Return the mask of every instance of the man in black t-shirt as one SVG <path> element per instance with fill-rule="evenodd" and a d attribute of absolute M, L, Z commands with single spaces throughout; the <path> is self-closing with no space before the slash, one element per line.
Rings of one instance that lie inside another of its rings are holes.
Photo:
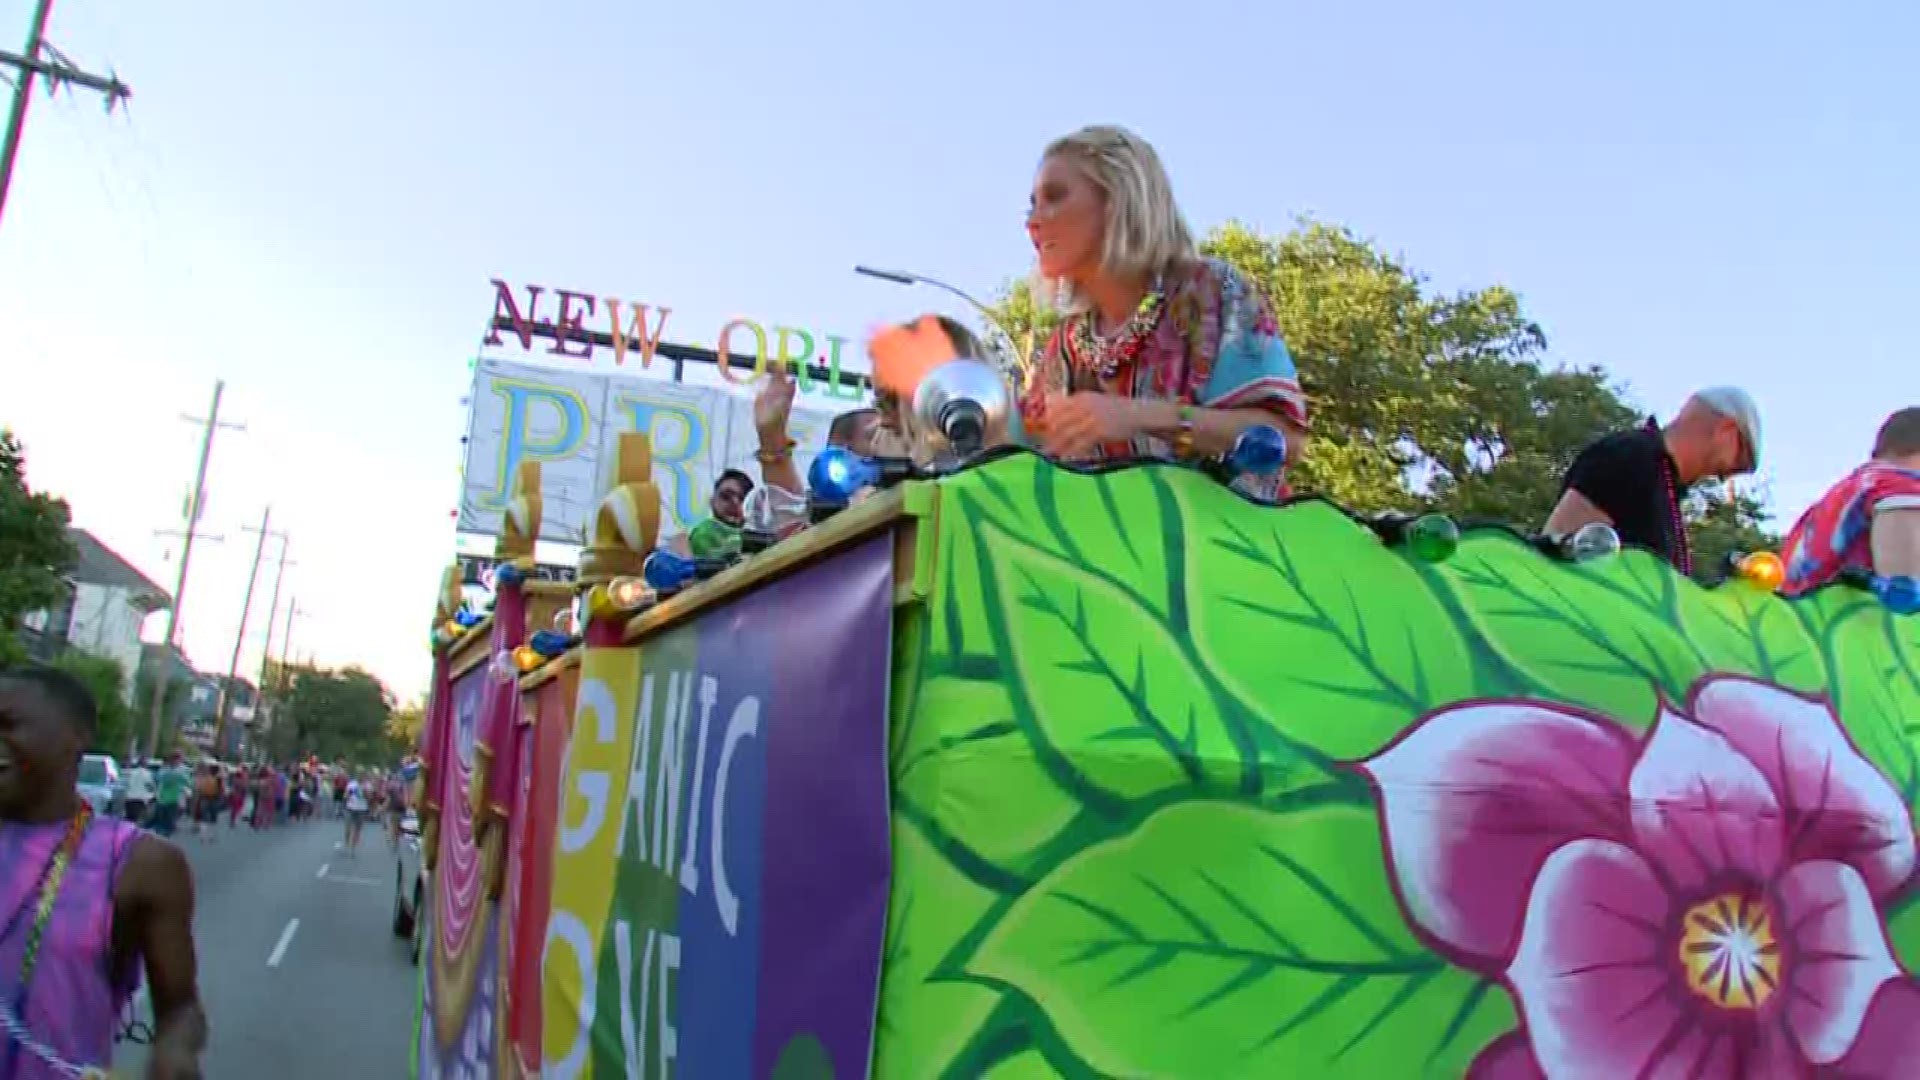
<path fill-rule="evenodd" d="M 1613 526 L 1623 542 L 1651 550 L 1689 574 L 1691 561 L 1679 505 L 1690 487 L 1700 480 L 1754 472 L 1761 446 L 1759 413 L 1750 395 L 1736 387 L 1720 387 L 1696 392 L 1664 430 L 1651 420 L 1643 427 L 1606 436 L 1584 448 L 1566 474 L 1559 501 L 1546 524 L 1546 534 L 1561 538 L 1595 521 Z"/>

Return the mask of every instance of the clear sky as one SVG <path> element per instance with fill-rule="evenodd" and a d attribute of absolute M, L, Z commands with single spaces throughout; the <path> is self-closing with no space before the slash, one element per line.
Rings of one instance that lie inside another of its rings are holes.
<path fill-rule="evenodd" d="M 114 67 L 136 90 L 130 113 L 106 118 L 92 95 L 36 99 L 0 234 L 0 418 L 27 440 L 33 482 L 68 496 L 76 519 L 171 588 L 176 544 L 152 533 L 177 526 L 198 437 L 177 415 L 203 411 L 215 377 L 227 379 L 229 414 L 249 427 L 217 442 L 205 525 L 227 541 L 197 549 L 184 615 L 184 644 L 202 668 L 224 668 L 240 611 L 254 523 L 266 503 L 293 537 L 287 587 L 303 610 L 293 647 L 326 663 L 364 663 L 408 696 L 424 687 L 434 574 L 451 551 L 467 364 L 490 313 L 490 276 L 673 304 L 676 338 L 706 340 L 733 313 L 853 333 L 939 300 L 851 275 L 854 262 L 908 267 L 987 292 L 1027 264 L 1021 218 L 1037 152 L 1049 138 L 1090 121 L 1120 121 L 1158 144 L 1189 218 L 1202 229 L 1232 216 L 1276 230 L 1306 212 L 1372 236 L 1450 289 L 1502 282 L 1518 290 L 1561 361 L 1606 364 L 1646 408 L 1668 412 L 1696 384 L 1744 381 L 1767 413 L 1765 481 L 1786 518 L 1864 454 L 1878 419 L 1920 396 L 1911 314 L 1919 309 L 1920 9 L 1908 4 L 1391 4 L 914 4 L 282 3 L 57 0 L 50 38 L 85 67 Z M 0 0 L 0 40 L 17 49 L 32 3 Z M 259 663 L 258 615 L 242 668 Z"/>

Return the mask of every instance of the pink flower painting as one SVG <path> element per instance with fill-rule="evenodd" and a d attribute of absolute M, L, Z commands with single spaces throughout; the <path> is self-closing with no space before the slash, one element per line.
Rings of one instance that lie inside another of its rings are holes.
<path fill-rule="evenodd" d="M 1548 703 L 1519 700 L 1464 703 L 1430 715 L 1361 767 L 1378 791 L 1391 876 L 1410 923 L 1442 956 L 1504 983 L 1516 1004 L 1521 1026 L 1483 1051 L 1473 1069 L 1477 1077 L 1769 1077 L 1820 1074 L 1887 1077 L 1920 1075 L 1920 987 L 1901 970 L 1888 945 L 1884 911 L 1914 876 L 1915 844 L 1911 813 L 1895 787 L 1854 748 L 1828 705 L 1755 680 L 1715 676 L 1697 683 L 1684 707 L 1665 706 L 1644 737 L 1609 719 Z"/>

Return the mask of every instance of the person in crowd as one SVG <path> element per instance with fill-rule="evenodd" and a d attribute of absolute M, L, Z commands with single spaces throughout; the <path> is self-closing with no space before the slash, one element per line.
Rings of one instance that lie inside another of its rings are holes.
<path fill-rule="evenodd" d="M 842 447 L 862 456 L 871 457 L 881 455 L 882 449 L 875 444 L 882 427 L 880 411 L 873 406 L 848 410 L 836 416 L 830 421 L 826 445 Z M 782 371 L 782 377 L 791 382 L 791 376 Z"/>
<path fill-rule="evenodd" d="M 1130 458 L 1201 460 L 1225 455 L 1250 426 L 1273 425 L 1287 437 L 1289 462 L 1297 460 L 1306 443 L 1308 404 L 1275 316 L 1259 286 L 1224 261 L 1200 256 L 1175 200 L 1167 173 L 1154 149 L 1136 134 L 1115 126 L 1092 126 L 1058 139 L 1044 150 L 1025 223 L 1037 257 L 1033 285 L 1036 300 L 1059 309 L 1065 317 L 1033 359 L 1018 411 L 1027 433 L 1048 455 L 1067 460 Z M 1235 486 L 1256 497 L 1277 498 L 1286 494 L 1284 466 L 1267 476 L 1240 476 Z"/>
<path fill-rule="evenodd" d="M 402 832 L 401 828 L 408 803 L 407 784 L 400 771 L 396 770 L 388 774 L 385 780 L 384 796 L 384 808 L 390 848 L 397 852 Z"/>
<path fill-rule="evenodd" d="M 191 794 L 191 776 L 184 765 L 182 755 L 177 751 L 169 754 L 165 766 L 156 777 L 155 804 L 152 811 L 152 830 L 161 837 L 171 837 Z"/>
<path fill-rule="evenodd" d="M 247 802 L 248 787 L 244 770 L 235 767 L 228 769 L 225 779 L 226 787 L 226 803 L 229 830 L 235 829 Z"/>
<path fill-rule="evenodd" d="M 198 995 L 193 927 L 194 893 L 190 867 L 178 848 L 126 821 L 98 820 L 76 789 L 79 759 L 96 734 L 97 703 L 83 684 L 55 668 L 29 667 L 0 671 L 0 868 L 0 1011 L 0 1078 L 31 1080 L 100 1075 L 111 1067 L 118 1024 L 144 970 L 155 1019 L 147 1077 L 173 1080 L 198 1077 L 208 1029 Z"/>
<path fill-rule="evenodd" d="M 123 800 L 123 815 L 126 820 L 138 825 L 145 825 L 155 796 L 155 780 L 153 771 L 145 759 L 137 759 L 127 774 L 125 794 Z"/>
<path fill-rule="evenodd" d="M 345 789 L 344 807 L 346 816 L 345 835 L 345 852 L 348 857 L 354 857 L 370 810 L 370 796 L 364 781 L 364 775 L 357 775 L 350 778 Z"/>
<path fill-rule="evenodd" d="M 760 449 L 756 452 L 765 486 L 796 495 L 804 494 L 805 486 L 792 457 L 796 445 L 789 434 L 792 408 L 796 390 L 795 379 L 782 368 L 771 368 L 755 399 L 753 412 Z M 900 393 L 876 388 L 874 406 L 854 409 L 838 415 L 830 424 L 826 445 L 843 447 L 867 457 L 926 457 L 916 449 L 907 403 Z M 977 337 L 963 324 L 947 316 L 933 316 L 947 336 L 955 356 L 974 357 L 984 355 Z"/>
<path fill-rule="evenodd" d="M 337 820 L 344 816 L 344 808 L 345 794 L 348 783 L 348 776 L 343 762 L 336 761 L 331 770 L 330 782 L 333 798 L 331 810 L 332 817 Z"/>
<path fill-rule="evenodd" d="M 253 802 L 252 827 L 255 831 L 266 830 L 272 823 L 274 800 L 271 773 L 267 765 L 261 764 L 254 771 L 250 785 Z"/>
<path fill-rule="evenodd" d="M 216 828 L 219 810 L 223 797 L 223 787 L 219 767 L 216 763 L 206 762 L 195 768 L 192 812 L 193 832 L 205 843 L 212 843 L 217 837 Z"/>
<path fill-rule="evenodd" d="M 1832 581 L 1848 570 L 1860 570 L 1886 577 L 1920 577 L 1920 407 L 1906 407 L 1891 414 L 1878 431 L 1870 460 L 1836 483 L 1799 518 L 1782 545 L 1787 574 L 1781 591 L 1796 596 Z"/>
<path fill-rule="evenodd" d="M 1718 387 L 1695 392 L 1663 429 L 1652 417 L 1641 427 L 1608 435 L 1583 448 L 1564 476 L 1560 498 L 1544 527 L 1547 536 L 1562 538 L 1593 522 L 1612 526 L 1622 542 L 1651 550 L 1686 575 L 1693 571 L 1682 506 L 1688 490 L 1699 481 L 1752 473 L 1758 466 L 1761 443 L 1760 414 L 1751 396 L 1737 387 Z"/>
<path fill-rule="evenodd" d="M 741 543 L 740 531 L 743 526 L 746 501 L 754 486 L 753 479 L 737 468 L 728 468 L 716 479 L 709 502 L 709 516 L 696 523 L 689 531 L 674 538 L 671 547 L 679 554 L 702 558 L 724 557 L 739 551 Z"/>

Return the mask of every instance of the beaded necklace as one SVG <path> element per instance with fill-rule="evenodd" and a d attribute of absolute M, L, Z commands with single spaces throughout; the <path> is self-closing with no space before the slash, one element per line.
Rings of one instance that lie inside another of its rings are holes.
<path fill-rule="evenodd" d="M 1136 358 L 1160 322 L 1166 308 L 1165 291 L 1157 281 L 1154 286 L 1142 299 L 1129 319 L 1110 337 L 1104 339 L 1094 332 L 1094 315 L 1090 311 L 1070 321 L 1065 339 L 1070 366 L 1103 381 L 1114 378 L 1122 366 Z"/>
<path fill-rule="evenodd" d="M 9 919 L 0 939 L 10 936 L 31 905 L 35 913 L 29 928 L 18 979 L 18 996 L 14 1001 L 0 1003 L 0 1026 L 10 1038 L 64 1075 L 79 1078 L 105 1077 L 104 1071 L 74 1065 L 63 1060 L 49 1048 L 34 1040 L 17 1013 L 35 970 L 42 941 L 54 910 L 66 875 L 84 837 L 92 815 L 92 806 L 82 799 L 61 842 L 43 866 L 34 890 Z"/>
<path fill-rule="evenodd" d="M 1673 560 L 1676 567 L 1683 576 L 1692 576 L 1692 561 L 1689 536 L 1682 511 L 1676 465 L 1665 451 L 1662 443 L 1661 474 L 1667 498 L 1667 508 L 1673 544 Z M 1646 428 L 1658 438 L 1659 430 L 1658 425 L 1650 420 Z"/>
<path fill-rule="evenodd" d="M 62 840 L 41 870 L 33 895 L 34 920 L 30 926 L 19 976 L 19 984 L 23 992 L 36 966 L 40 944 L 54 909 L 62 883 L 81 842 L 92 814 L 92 806 L 83 799 Z M 10 918 L 5 931 L 0 937 L 10 936 L 28 908 L 24 901 L 22 907 Z"/>

